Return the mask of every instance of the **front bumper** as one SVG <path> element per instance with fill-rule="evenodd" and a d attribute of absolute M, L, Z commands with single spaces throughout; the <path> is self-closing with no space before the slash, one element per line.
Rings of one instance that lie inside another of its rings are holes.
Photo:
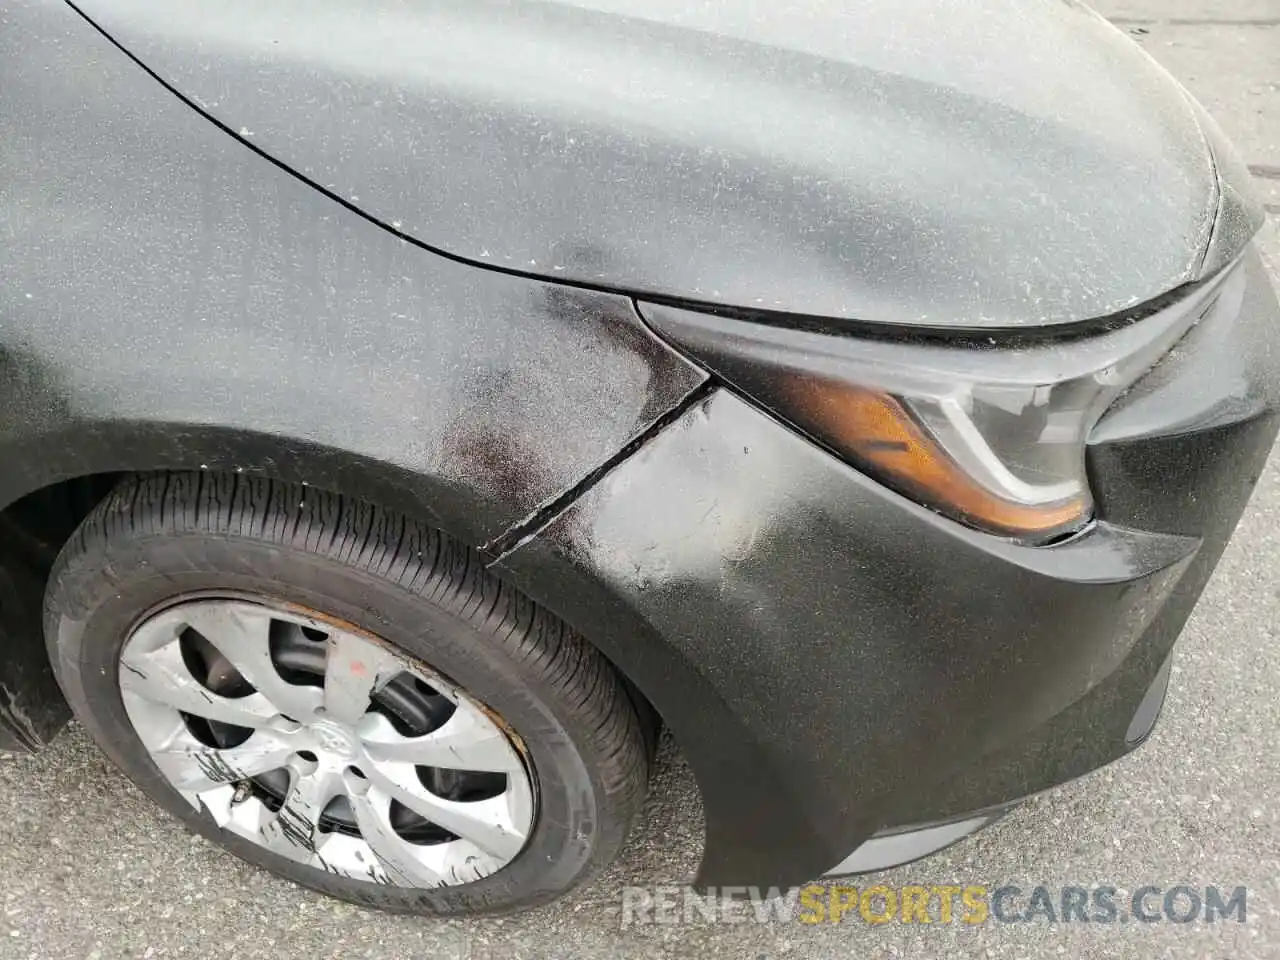
<path fill-rule="evenodd" d="M 941 822 L 889 828 L 879 831 L 828 872 L 827 876 L 842 876 L 866 873 L 892 868 L 929 856 L 973 835 L 998 820 L 1015 805 L 1016 801 L 985 810 L 975 811 Z M 1144 742 L 1154 727 L 1166 697 L 1172 658 L 1171 654 L 1164 662 L 1131 718 L 1125 734 L 1125 746 L 1132 748 Z"/>
<path fill-rule="evenodd" d="M 1183 573 L 1115 668 L 1100 674 L 1085 695 L 1029 734 L 983 757 L 980 763 L 951 777 L 934 798 L 901 811 L 897 823 L 927 822 L 1035 793 L 1088 772 L 1126 753 L 1144 741 L 1154 722 L 1167 685 L 1170 650 L 1212 572 L 1246 504 L 1276 436 L 1280 395 L 1280 311 L 1258 254 L 1250 248 L 1212 313 L 1110 410 L 1095 430 L 1089 446 L 1090 477 L 1104 522 L 1162 535 L 1192 537 L 1198 544 Z"/>
<path fill-rule="evenodd" d="M 1009 808 L 1003 807 L 987 812 L 982 812 L 936 824 L 918 825 L 908 828 L 892 828 L 878 832 L 828 872 L 827 876 L 837 877 L 867 873 L 900 866 L 931 855 L 975 834 L 1000 818 Z"/>
<path fill-rule="evenodd" d="M 1275 436 L 1280 357 L 1273 341 L 1280 313 L 1257 256 L 1250 250 L 1209 315 L 1100 421 L 1088 451 L 1098 519 L 1086 532 L 1049 547 L 1026 546 L 967 529 L 883 488 L 728 391 L 716 391 L 619 464 L 541 532 L 498 560 L 498 568 L 593 639 L 642 688 L 677 736 L 701 787 L 709 827 L 700 884 L 789 884 L 827 872 L 879 832 L 950 821 L 1000 806 L 1091 770 L 1131 749 L 1131 725 L 1240 515 Z"/>

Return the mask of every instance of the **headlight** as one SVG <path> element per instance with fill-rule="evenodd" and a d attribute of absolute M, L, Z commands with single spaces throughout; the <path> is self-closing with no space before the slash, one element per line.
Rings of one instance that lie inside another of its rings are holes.
<path fill-rule="evenodd" d="M 900 493 L 974 527 L 1041 543 L 1084 525 L 1093 509 L 1085 465 L 1085 443 L 1090 430 L 1113 400 L 1175 344 L 1209 307 L 1227 273 L 1176 303 L 1105 333 L 1069 341 L 1002 347 L 985 338 L 948 344 L 873 340 L 757 323 L 642 303 L 642 315 L 664 336 L 738 389 L 836 451 L 859 469 Z"/>

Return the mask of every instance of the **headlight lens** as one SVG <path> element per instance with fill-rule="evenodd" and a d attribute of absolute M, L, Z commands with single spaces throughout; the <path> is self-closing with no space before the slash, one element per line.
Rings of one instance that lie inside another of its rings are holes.
<path fill-rule="evenodd" d="M 979 529 L 1041 543 L 1084 525 L 1093 512 L 1085 463 L 1085 439 L 1105 409 L 1146 370 L 1166 353 L 1208 309 L 1225 275 L 1146 318 L 1102 334 L 1072 341 L 1000 348 L 989 342 L 952 344 L 888 342 L 748 322 L 644 303 L 641 311 L 657 331 L 751 397 L 835 450 L 862 471 L 917 501 Z"/>
<path fill-rule="evenodd" d="M 984 428 L 1002 420 L 1012 421 L 1013 433 L 1027 435 L 1049 418 L 1047 403 L 1024 406 L 1022 416 L 986 406 L 974 394 L 912 399 L 823 379 L 796 377 L 786 390 L 795 419 L 842 452 L 862 469 L 912 497 L 976 525 L 1002 532 L 1051 535 L 1082 523 L 1089 513 L 1088 488 L 1065 454 L 1068 442 L 1022 443 L 1013 435 L 1000 437 L 1017 459 L 1002 459 L 987 437 L 1000 435 Z M 1054 414 L 1064 437 L 1076 435 L 1078 421 Z"/>

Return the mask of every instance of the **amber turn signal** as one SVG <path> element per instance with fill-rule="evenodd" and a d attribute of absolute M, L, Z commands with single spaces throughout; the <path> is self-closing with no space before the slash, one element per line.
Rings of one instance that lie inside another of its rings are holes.
<path fill-rule="evenodd" d="M 808 376 L 791 380 L 787 392 L 791 401 L 789 412 L 799 425 L 828 443 L 866 473 L 907 496 L 966 523 L 998 533 L 1043 538 L 1077 527 L 1087 519 L 1089 507 L 1085 499 L 1079 496 L 1043 504 L 1012 503 L 979 484 L 954 462 L 900 401 L 890 395 L 850 384 Z"/>

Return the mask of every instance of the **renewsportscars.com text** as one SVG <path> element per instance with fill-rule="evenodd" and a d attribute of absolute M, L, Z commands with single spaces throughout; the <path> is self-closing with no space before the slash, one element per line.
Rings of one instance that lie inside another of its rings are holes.
<path fill-rule="evenodd" d="M 1144 885 L 1126 888 L 1108 884 L 1051 886 L 1002 884 L 866 886 L 834 883 L 809 885 L 784 892 L 774 888 L 722 887 L 701 893 L 684 886 L 627 887 L 622 892 L 621 926 L 654 924 L 771 923 L 829 924 L 844 923 L 888 924 L 1085 923 L 1246 923 L 1248 890 L 1243 886 Z"/>

